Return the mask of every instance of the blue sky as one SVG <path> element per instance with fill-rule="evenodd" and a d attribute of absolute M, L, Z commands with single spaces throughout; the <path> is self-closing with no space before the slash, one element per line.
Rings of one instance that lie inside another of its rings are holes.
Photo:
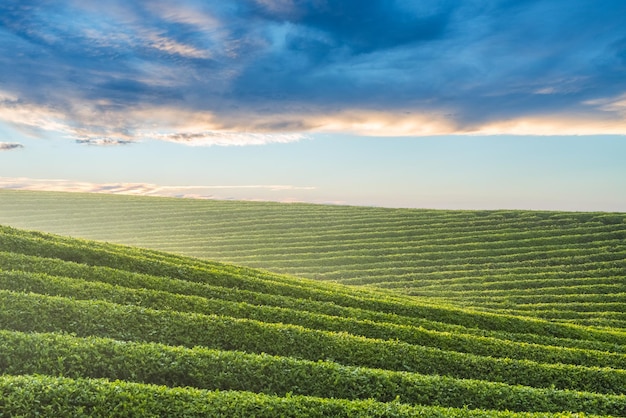
<path fill-rule="evenodd" d="M 626 211 L 626 2 L 580 0 L 452 1 L 372 0 L 96 1 L 4 0 L 0 5 L 0 188 L 93 191 L 158 195 L 434 208 L 504 208 Z"/>

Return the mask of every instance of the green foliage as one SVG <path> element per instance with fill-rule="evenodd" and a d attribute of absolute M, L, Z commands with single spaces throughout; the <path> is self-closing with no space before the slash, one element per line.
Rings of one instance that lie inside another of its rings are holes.
<path fill-rule="evenodd" d="M 431 320 L 344 306 L 334 303 L 318 301 L 311 298 L 304 299 L 266 293 L 255 292 L 234 288 L 226 288 L 178 279 L 134 273 L 108 267 L 92 266 L 55 259 L 45 258 L 14 253 L 0 252 L 0 266 L 7 270 L 48 273 L 61 277 L 47 277 L 43 283 L 47 286 L 45 292 L 52 292 L 52 288 L 60 289 L 53 283 L 63 277 L 80 279 L 82 286 L 89 287 L 88 282 L 98 282 L 135 289 L 165 291 L 175 297 L 179 295 L 198 296 L 210 299 L 213 304 L 223 300 L 222 307 L 227 301 L 238 302 L 237 307 L 253 305 L 270 313 L 271 322 L 281 322 L 305 325 L 297 320 L 302 316 L 308 317 L 308 313 L 316 313 L 341 318 L 331 324 L 335 326 L 351 319 L 366 321 L 368 329 L 374 323 L 379 326 L 385 326 L 389 324 L 418 328 L 417 335 L 425 330 L 440 331 L 453 338 L 475 335 L 481 337 L 496 338 L 499 344 L 511 340 L 551 346 L 579 348 L 590 350 L 626 352 L 626 347 L 596 341 L 567 339 L 541 336 L 537 334 L 521 334 L 510 332 L 487 331 L 477 328 L 459 326 Z M 45 291 L 35 287 L 34 282 L 42 283 L 36 276 L 19 275 L 22 279 L 10 276 L 4 282 L 9 282 L 12 290 Z M 399 338 L 397 334 L 388 334 L 385 338 Z M 183 306 L 178 304 L 171 309 L 183 310 Z M 495 352 L 483 352 L 496 356 Z M 71 296 L 75 297 L 80 294 L 74 292 Z M 511 358 L 518 355 L 505 354 Z M 272 307 L 282 308 L 275 311 Z M 89 298 L 96 297 L 90 293 Z M 284 314 L 287 308 L 289 314 Z M 367 332 L 364 336 L 372 335 Z M 466 345 L 462 344 L 459 349 Z"/>
<path fill-rule="evenodd" d="M 407 326 L 312 313 L 304 310 L 307 302 L 300 300 L 299 309 L 289 309 L 271 306 L 255 305 L 243 302 L 234 302 L 213 298 L 208 299 L 200 297 L 174 294 L 164 291 L 128 288 L 97 282 L 39 274 L 0 270 L 0 289 L 30 292 L 69 297 L 82 300 L 100 300 L 146 307 L 154 309 L 205 314 L 217 314 L 230 317 L 254 319 L 264 322 L 300 325 L 310 329 L 341 332 L 378 339 L 401 341 L 416 345 L 433 347 L 487 356 L 533 360 L 539 362 L 574 364 L 603 367 L 626 368 L 626 355 L 589 350 L 569 349 L 560 347 L 523 344 L 504 340 L 457 333 L 433 331 L 418 327 Z"/>
<path fill-rule="evenodd" d="M 567 277 L 583 279 L 605 278 L 605 283 L 623 284 L 623 272 L 626 267 L 626 216 L 622 213 L 584 213 L 521 211 L 450 211 L 394 209 L 297 204 L 289 205 L 265 202 L 202 201 L 187 199 L 174 199 L 0 190 L 0 223 L 175 252 L 322 280 L 381 286 L 410 294 L 427 295 L 426 289 L 466 279 L 471 290 L 481 291 L 506 281 L 505 286 L 512 290 L 523 290 L 544 273 L 550 273 L 543 285 L 553 287 Z M 466 304 L 464 293 L 442 295 L 448 300 Z M 546 295 L 557 301 L 560 293 L 547 291 Z M 506 301 L 506 297 L 494 296 L 489 302 Z M 582 323 L 594 313 L 588 313 L 587 317 L 571 318 Z M 470 305 L 481 307 L 479 300 Z"/>
<path fill-rule="evenodd" d="M 622 214 L 497 211 L 429 211 L 234 202 L 215 202 L 76 195 L 64 201 L 54 194 L 35 194 L 0 191 L 0 221 L 7 216 L 26 224 L 72 228 L 71 234 L 98 238 L 190 253 L 272 270 L 262 271 L 145 249 L 66 238 L 0 226 L 0 377 L 0 416 L 509 416 L 581 416 L 587 414 L 626 416 L 626 284 L 626 217 Z M 316 280 L 298 279 L 277 273 L 297 273 Z M 322 281 L 335 280 L 364 287 L 348 287 Z M 55 215 L 45 222 L 46 210 Z M 40 203 L 24 206 L 31 198 Z"/>
<path fill-rule="evenodd" d="M 185 264 L 176 258 L 169 260 L 167 256 L 152 252 L 105 244 L 96 244 L 40 234 L 38 238 L 4 227 L 4 233 L 0 235 L 0 250 L 50 257 L 92 265 L 112 267 L 138 273 L 160 275 L 194 282 L 305 299 L 312 299 L 354 308 L 366 309 L 416 318 L 427 318 L 431 320 L 469 327 L 500 331 L 514 330 L 518 333 L 528 333 L 567 338 L 594 340 L 626 345 L 626 333 L 605 331 L 565 324 L 559 324 L 511 315 L 465 310 L 439 303 L 419 302 L 386 294 L 364 291 L 359 292 L 348 288 L 323 286 L 313 282 L 299 281 L 266 273 L 249 274 L 249 270 L 225 266 L 221 268 L 198 261 Z"/>
<path fill-rule="evenodd" d="M 0 376 L 0 416 L 11 416 L 116 417 L 209 417 L 255 417 L 259 418 L 292 417 L 372 417 L 444 417 L 531 418 L 582 417 L 584 414 L 554 413 L 518 413 L 503 411 L 477 410 L 407 405 L 397 402 L 382 403 L 371 400 L 356 401 L 298 396 L 279 397 L 238 391 L 209 391 L 190 388 L 178 388 L 96 379 L 72 379 L 29 375 L 23 376 Z"/>
<path fill-rule="evenodd" d="M 538 387 L 550 387 L 607 393 L 626 393 L 626 370 L 540 363 L 524 360 L 502 359 L 479 356 L 398 342 L 372 339 L 347 334 L 307 329 L 299 326 L 267 323 L 253 320 L 219 316 L 175 312 L 167 310 L 156 310 L 130 305 L 120 305 L 107 302 L 74 300 L 66 298 L 0 291 L 0 324 L 6 329 L 37 332 L 68 332 L 83 336 L 93 335 L 124 340 L 158 342 L 189 347 L 201 346 L 226 350 L 241 350 L 253 353 L 266 353 L 312 360 L 330 360 L 349 365 L 485 380 Z"/>
<path fill-rule="evenodd" d="M 626 414 L 626 395 L 617 396 L 506 385 L 483 381 L 454 379 L 443 377 L 346 366 L 324 361 L 313 362 L 264 354 L 256 355 L 233 351 L 219 351 L 196 347 L 192 349 L 155 344 L 135 343 L 91 337 L 83 338 L 57 334 L 27 334 L 16 332 L 0 331 L 0 367 L 8 374 L 41 374 L 71 377 L 105 378 L 162 385 L 211 389 L 248 391 L 283 396 L 289 393 L 310 396 L 349 399 L 374 399 L 380 402 L 399 401 L 406 404 L 443 405 L 450 407 L 526 411 L 553 411 L 573 410 L 587 413 L 621 415 Z"/>

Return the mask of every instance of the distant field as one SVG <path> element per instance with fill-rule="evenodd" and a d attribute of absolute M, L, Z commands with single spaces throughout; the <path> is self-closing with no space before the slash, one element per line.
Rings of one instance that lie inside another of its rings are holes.
<path fill-rule="evenodd" d="M 0 226 L 0 416 L 36 416 L 299 417 L 582 417 L 581 413 L 605 416 L 626 416 L 626 331 L 618 328 L 601 328 L 553 322 L 499 311 L 483 312 L 429 299 L 398 295 L 382 289 L 349 287 L 146 250 L 61 237 Z M 566 300 L 554 308 L 567 312 L 570 303 Z M 608 293 L 606 305 L 613 303 Z"/>
<path fill-rule="evenodd" d="M 138 246 L 253 267 L 313 279 L 352 285 L 368 285 L 484 310 L 590 325 L 626 328 L 626 214 L 519 211 L 458 211 L 395 209 L 279 203 L 220 201 L 0 190 L 0 224 L 73 236 Z"/>

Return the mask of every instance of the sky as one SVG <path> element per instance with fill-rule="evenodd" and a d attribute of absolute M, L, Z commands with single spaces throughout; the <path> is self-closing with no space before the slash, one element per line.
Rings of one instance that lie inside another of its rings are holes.
<path fill-rule="evenodd" d="M 3 0 L 0 4 L 0 188 L 118 193 L 223 199 L 263 200 L 421 208 L 626 211 L 626 1 L 620 0 L 203 0 L 59 0 Z"/>

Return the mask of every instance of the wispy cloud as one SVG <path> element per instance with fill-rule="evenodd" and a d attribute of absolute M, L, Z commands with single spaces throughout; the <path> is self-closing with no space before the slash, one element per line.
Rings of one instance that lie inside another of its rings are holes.
<path fill-rule="evenodd" d="M 23 145 L 19 143 L 7 142 L 0 142 L 0 151 L 5 151 L 18 149 L 24 147 Z"/>
<path fill-rule="evenodd" d="M 297 140 L 308 131 L 345 131 L 368 135 L 424 135 L 498 132 L 543 134 L 575 124 L 575 133 L 626 133 L 623 98 L 626 93 L 626 27 L 621 16 L 626 15 L 626 2 L 581 0 L 572 8 L 570 0 L 484 2 L 479 0 L 402 2 L 349 0 L 304 2 L 285 0 L 237 0 L 226 2 L 160 1 L 60 2 L 6 0 L 0 6 L 0 119 L 34 136 L 49 131 L 93 145 L 155 139 L 206 145 L 251 144 Z M 181 117 L 155 118 L 168 113 Z M 190 129 L 201 118 L 206 122 Z"/>
<path fill-rule="evenodd" d="M 150 46 L 158 50 L 174 55 L 178 55 L 182 57 L 188 58 L 205 59 L 210 58 L 210 53 L 206 50 L 202 50 L 192 46 L 178 42 L 170 38 L 157 34 L 151 34 L 146 37 Z"/>
<path fill-rule="evenodd" d="M 626 121 L 626 93 L 625 93 L 615 97 L 610 97 L 601 99 L 591 100 L 585 103 L 591 106 L 596 106 L 605 111 L 617 115 L 621 116 Z"/>
<path fill-rule="evenodd" d="M 76 139 L 76 143 L 80 144 L 84 144 L 96 146 L 108 146 L 127 145 L 133 143 L 133 141 L 119 139 L 109 138 L 89 138 L 85 139 Z"/>
<path fill-rule="evenodd" d="M 306 137 L 301 134 L 265 133 L 230 132 L 224 131 L 206 131 L 200 132 L 173 133 L 169 134 L 153 135 L 153 138 L 165 141 L 179 143 L 194 146 L 200 146 L 215 145 L 224 146 L 261 145 L 271 143 L 281 143 L 296 142 Z"/>
<path fill-rule="evenodd" d="M 284 201 L 291 199 L 295 201 L 300 200 L 292 197 L 283 198 L 281 192 L 308 192 L 318 189 L 312 186 L 278 185 L 209 185 L 187 186 L 165 186 L 148 183 L 98 183 L 84 182 L 61 179 L 41 179 L 0 177 L 0 188 L 19 190 L 97 193 L 153 196 L 195 198 L 200 199 L 213 199 L 236 198 L 245 200 L 258 199 L 254 197 L 247 197 L 246 192 L 266 192 L 278 194 L 279 200 Z M 232 196 L 233 191 L 236 195 Z"/>

